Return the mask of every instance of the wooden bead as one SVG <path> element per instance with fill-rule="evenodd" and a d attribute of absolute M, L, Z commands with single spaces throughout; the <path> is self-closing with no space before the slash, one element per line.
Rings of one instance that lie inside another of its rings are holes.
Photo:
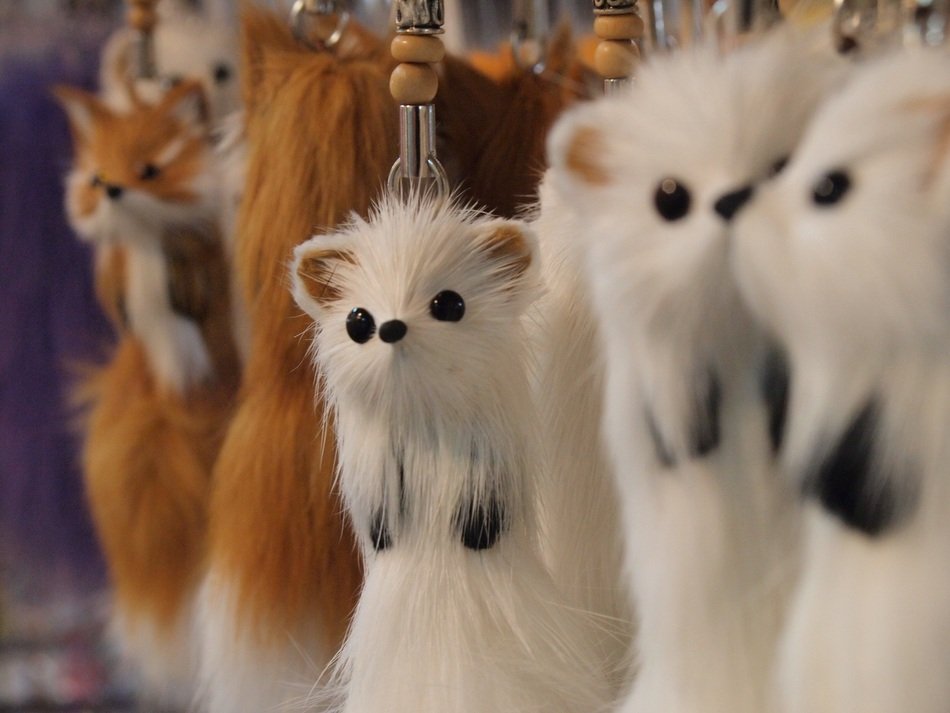
<path fill-rule="evenodd" d="M 391 42 L 391 51 L 393 58 L 400 62 L 423 63 L 433 63 L 442 61 L 445 55 L 445 48 L 440 38 L 433 36 L 397 35 Z"/>
<path fill-rule="evenodd" d="M 641 38 L 644 33 L 644 22 L 636 13 L 599 16 L 594 19 L 594 32 L 599 38 L 607 40 L 627 40 Z"/>
<path fill-rule="evenodd" d="M 630 76 L 639 56 L 639 51 L 636 45 L 632 42 L 624 40 L 607 40 L 600 42 L 595 52 L 594 61 L 595 70 L 604 78 L 625 78 Z"/>
<path fill-rule="evenodd" d="M 438 76 L 434 69 L 428 64 L 402 63 L 393 70 L 390 81 L 390 88 L 393 98 L 400 104 L 424 104 L 431 103 L 435 98 L 438 88 Z"/>

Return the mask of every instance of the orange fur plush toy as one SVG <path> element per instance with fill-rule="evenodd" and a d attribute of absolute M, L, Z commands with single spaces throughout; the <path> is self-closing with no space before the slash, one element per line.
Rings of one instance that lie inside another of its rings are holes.
<path fill-rule="evenodd" d="M 293 249 L 316 229 L 333 227 L 352 211 L 365 212 L 383 184 L 396 153 L 397 117 L 388 89 L 391 64 L 388 47 L 352 22 L 334 51 L 314 51 L 295 40 L 284 18 L 248 7 L 243 18 L 243 80 L 246 109 L 247 175 L 236 235 L 235 270 L 249 314 L 250 342 L 240 400 L 215 470 L 215 489 L 212 497 L 209 571 L 202 598 L 203 679 L 206 701 L 211 713 L 259 713 L 304 699 L 341 642 L 362 580 L 358 552 L 334 487 L 335 457 L 333 429 L 314 395 L 319 389 L 303 337 L 310 323 L 292 300 L 286 276 Z"/>
<path fill-rule="evenodd" d="M 85 380 L 76 393 L 84 409 L 83 463 L 88 499 L 115 591 L 114 628 L 124 655 L 142 674 L 145 695 L 161 705 L 186 706 L 194 695 L 197 646 L 194 637 L 194 603 L 204 555 L 211 472 L 238 380 L 236 353 L 231 339 L 227 270 L 214 220 L 213 182 L 202 89 L 193 82 L 173 88 L 157 105 L 145 105 L 132 93 L 133 109 L 118 114 L 91 94 L 63 87 L 55 91 L 69 117 L 75 144 L 75 162 L 68 179 L 67 214 L 80 236 L 93 242 L 96 252 L 96 287 L 101 304 L 119 330 L 119 343 L 107 365 Z"/>

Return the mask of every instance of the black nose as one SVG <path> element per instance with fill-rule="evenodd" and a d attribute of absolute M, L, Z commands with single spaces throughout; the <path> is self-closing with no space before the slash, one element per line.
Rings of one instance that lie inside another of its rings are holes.
<path fill-rule="evenodd" d="M 124 190 L 121 186 L 110 184 L 106 184 L 106 193 L 109 198 L 115 200 L 121 197 L 124 191 Z"/>
<path fill-rule="evenodd" d="M 381 340 L 386 343 L 395 343 L 401 340 L 407 334 L 407 325 L 403 322 L 399 320 L 392 320 L 384 323 L 378 328 L 378 334 Z"/>
<path fill-rule="evenodd" d="M 754 191 L 752 187 L 749 186 L 726 194 L 722 196 L 714 203 L 714 211 L 727 221 L 730 221 L 739 210 L 752 196 Z"/>

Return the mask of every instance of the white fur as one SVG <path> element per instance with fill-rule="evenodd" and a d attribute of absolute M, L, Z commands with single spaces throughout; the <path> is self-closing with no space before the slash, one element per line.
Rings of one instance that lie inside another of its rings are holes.
<path fill-rule="evenodd" d="M 544 548 L 554 579 L 576 607 L 594 617 L 602 634 L 601 649 L 604 669 L 610 671 L 618 693 L 629 683 L 634 622 L 630 595 L 623 571 L 623 540 L 617 489 L 601 429 L 604 368 L 597 332 L 597 323 L 585 285 L 579 234 L 582 228 L 548 180 L 541 187 L 539 213 L 532 225 L 538 234 L 545 293 L 528 314 L 528 327 L 533 337 L 537 372 L 533 386 L 542 430 L 542 450 L 545 478 L 539 485 Z"/>
<path fill-rule="evenodd" d="M 175 623 L 172 627 L 157 627 L 152 620 L 142 617 L 140 613 L 129 614 L 119 609 L 115 612 L 111 622 L 111 635 L 125 662 L 134 662 L 135 669 L 130 672 L 133 678 L 141 681 L 143 704 L 147 706 L 158 706 L 160 710 L 190 711 L 196 692 L 198 657 L 198 642 L 195 636 L 195 605 L 190 600 L 182 606 Z"/>
<path fill-rule="evenodd" d="M 340 299 L 317 304 L 298 275 L 295 284 L 296 301 L 316 320 L 315 356 L 326 380 L 328 400 L 337 416 L 341 483 L 347 509 L 364 548 L 367 580 L 336 673 L 344 691 L 338 709 L 348 713 L 541 713 L 597 713 L 606 705 L 607 684 L 597 665 L 587 622 L 559 593 L 540 559 L 534 505 L 538 464 L 528 376 L 528 344 L 520 317 L 537 294 L 537 248 L 525 225 L 484 218 L 441 201 L 403 204 L 386 198 L 368 223 L 356 218 L 338 234 L 313 238 L 294 253 L 298 262 L 313 251 L 332 248 L 353 254 L 355 263 L 337 259 L 331 281 L 341 289 Z M 505 507 L 507 527 L 493 547 L 479 551 L 464 548 L 455 524 L 456 512 L 470 498 L 481 500 L 494 491 Z M 369 309 L 378 324 L 397 317 L 409 325 L 406 337 L 395 345 L 383 343 L 378 335 L 363 345 L 348 339 L 344 324 L 353 307 Z M 518 277 L 506 273 L 514 257 L 488 257 L 488 237 L 499 229 L 518 231 L 530 268 Z M 438 322 L 429 313 L 430 300 L 443 289 L 457 291 L 467 302 L 461 322 Z M 381 510 L 394 539 L 390 548 L 376 554 L 370 544 L 369 523 Z"/>
<path fill-rule="evenodd" d="M 311 629 L 299 627 L 293 632 L 286 632 L 286 641 L 261 642 L 250 624 L 242 629 L 236 622 L 242 622 L 235 611 L 237 594 L 225 578 L 212 570 L 206 577 L 199 595 L 199 619 L 201 627 L 200 692 L 199 697 L 201 709 L 214 713 L 264 713 L 302 710 L 310 694 L 312 683 L 321 678 L 323 663 L 331 658 L 333 652 L 325 650 L 327 637 L 313 621 Z"/>
<path fill-rule="evenodd" d="M 605 428 L 622 497 L 629 573 L 640 623 L 638 644 L 639 674 L 623 710 L 633 713 L 762 713 L 768 709 L 775 643 L 796 570 L 797 505 L 776 473 L 766 436 L 766 415 L 758 384 L 765 343 L 740 301 L 728 264 L 730 224 L 713 211 L 713 204 L 725 194 L 754 182 L 794 146 L 803 126 L 834 74 L 830 54 L 817 56 L 801 49 L 811 42 L 786 29 L 723 58 L 713 48 L 700 46 L 644 65 L 630 91 L 569 113 L 554 130 L 549 145 L 556 189 L 578 216 L 590 287 L 606 355 Z M 721 382 L 719 447 L 703 457 L 689 453 L 689 415 L 703 399 L 694 384 L 711 369 Z M 653 205 L 657 185 L 666 178 L 676 178 L 691 190 L 689 215 L 673 223 L 662 219 Z M 577 169 L 572 148 L 579 131 L 594 139 L 585 152 L 596 168 L 593 179 Z M 676 463 L 665 468 L 652 440 L 648 414 Z"/>
<path fill-rule="evenodd" d="M 826 103 L 815 117 L 786 171 L 762 189 L 738 225 L 734 264 L 748 303 L 789 349 L 793 371 L 791 409 L 785 461 L 790 476 L 801 482 L 818 455 L 827 452 L 870 397 L 877 398 L 881 425 L 875 441 L 875 463 L 895 468 L 888 482 L 872 479 L 871 488 L 891 486 L 907 511 L 902 522 L 874 537 L 847 526 L 815 500 L 808 503 L 804 575 L 782 645 L 780 690 L 786 713 L 937 713 L 950 707 L 950 683 L 944 664 L 950 654 L 950 572 L 945 565 L 950 545 L 950 518 L 947 464 L 950 460 L 950 340 L 948 260 L 950 256 L 950 161 L 940 139 L 950 122 L 950 56 L 934 50 L 894 56 L 865 65 L 846 89 Z M 852 187 L 838 204 L 821 207 L 812 202 L 813 185 L 828 171 L 841 169 L 851 175 Z"/>
<path fill-rule="evenodd" d="M 220 120 L 239 107 L 240 97 L 237 29 L 235 24 L 192 11 L 160 3 L 161 14 L 154 33 L 154 47 L 157 69 L 160 76 L 199 80 L 204 85 L 213 122 Z M 101 61 L 100 86 L 103 98 L 116 109 L 127 109 L 130 105 L 125 84 L 129 78 L 123 67 L 134 72 L 136 67 L 136 33 L 132 30 L 123 27 L 113 34 L 104 47 Z M 215 81 L 215 71 L 221 64 L 229 67 L 230 77 L 225 81 Z"/>
<path fill-rule="evenodd" d="M 167 261 L 160 243 L 139 244 L 126 251 L 126 305 L 132 331 L 143 343 L 153 376 L 161 386 L 181 394 L 209 379 L 212 374 L 212 364 L 199 327 L 194 321 L 175 314 L 172 310 L 168 294 L 168 278 Z"/>

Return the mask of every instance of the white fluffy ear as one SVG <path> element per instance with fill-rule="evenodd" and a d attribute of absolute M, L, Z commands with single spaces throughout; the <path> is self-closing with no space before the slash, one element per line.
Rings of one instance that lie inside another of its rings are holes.
<path fill-rule="evenodd" d="M 85 91 L 72 87 L 57 85 L 52 90 L 53 95 L 66 112 L 74 142 L 77 146 L 88 143 L 91 137 L 94 124 L 98 120 L 111 115 L 109 109 L 94 95 Z"/>
<path fill-rule="evenodd" d="M 341 264 L 355 264 L 356 258 L 346 241 L 334 236 L 317 236 L 298 246 L 295 250 L 291 269 L 294 297 L 298 305 L 314 319 L 319 319 L 325 310 L 342 297 L 342 293 L 337 277 Z"/>
<path fill-rule="evenodd" d="M 208 129 L 209 110 L 205 92 L 200 82 L 189 80 L 173 86 L 164 97 L 159 105 L 160 110 L 168 113 L 178 119 L 182 124 L 202 130 Z"/>
<path fill-rule="evenodd" d="M 503 279 L 510 284 L 513 289 L 524 287 L 538 270 L 538 246 L 536 238 L 526 223 L 521 221 L 500 219 L 487 222 L 481 229 L 479 237 L 480 243 L 493 261 L 497 263 L 499 272 Z"/>

